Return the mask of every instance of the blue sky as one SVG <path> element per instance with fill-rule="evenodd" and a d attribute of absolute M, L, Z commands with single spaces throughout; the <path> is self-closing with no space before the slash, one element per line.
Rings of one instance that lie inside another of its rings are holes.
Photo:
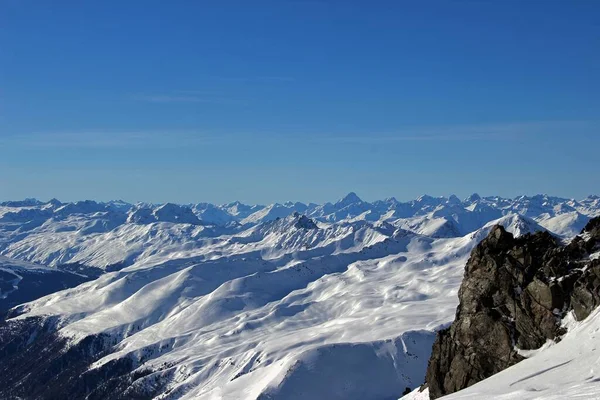
<path fill-rule="evenodd" d="M 599 191 L 600 183 L 600 50 L 600 1 L 344 1 L 340 0 L 204 1 L 56 1 L 0 0 L 0 199 L 57 197 L 64 200 L 121 198 L 129 201 L 224 202 L 235 200 L 264 203 L 291 200 L 323 202 L 353 191 L 368 200 L 392 196 L 408 200 L 421 194 L 466 196 L 471 193 L 510 195 L 544 193 L 580 198 Z"/>

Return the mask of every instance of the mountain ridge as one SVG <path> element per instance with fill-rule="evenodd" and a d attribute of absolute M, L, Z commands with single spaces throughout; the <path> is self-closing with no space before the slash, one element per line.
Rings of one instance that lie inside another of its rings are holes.
<path fill-rule="evenodd" d="M 393 198 L 369 203 L 352 194 L 335 203 L 305 205 L 290 203 L 259 207 L 233 203 L 220 207 L 201 202 L 194 205 L 167 205 L 82 202 L 71 203 L 13 203 L 0 207 L 0 255 L 14 262 L 33 262 L 51 270 L 87 275 L 88 282 L 12 307 L 0 333 L 0 365 L 15 365 L 19 367 L 0 371 L 0 396 L 34 396 L 45 391 L 54 395 L 96 398 L 219 399 L 253 398 L 272 399 L 288 398 L 292 392 L 313 399 L 326 392 L 334 399 L 397 398 L 407 389 L 422 385 L 435 331 L 451 323 L 457 304 L 464 266 L 473 248 L 499 224 L 517 236 L 539 231 L 550 231 L 557 241 L 569 241 L 577 226 L 598 213 L 597 197 L 576 201 L 543 196 L 512 199 L 471 197 L 467 200 L 426 196 L 402 204 Z M 203 222 L 198 213 L 211 214 L 222 219 L 222 223 Z"/>

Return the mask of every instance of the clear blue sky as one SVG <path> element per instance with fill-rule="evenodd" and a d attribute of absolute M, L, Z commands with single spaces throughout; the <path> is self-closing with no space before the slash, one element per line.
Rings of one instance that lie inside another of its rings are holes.
<path fill-rule="evenodd" d="M 368 200 L 393 196 L 407 200 L 424 193 L 436 195 L 480 193 L 506 195 L 545 193 L 578 198 L 600 191 L 600 1 L 344 1 L 340 0 L 204 1 L 64 1 L 0 0 L 0 198 L 123 199 L 130 201 L 221 202 L 236 200 L 264 203 L 292 200 L 323 202 L 353 191 Z"/>

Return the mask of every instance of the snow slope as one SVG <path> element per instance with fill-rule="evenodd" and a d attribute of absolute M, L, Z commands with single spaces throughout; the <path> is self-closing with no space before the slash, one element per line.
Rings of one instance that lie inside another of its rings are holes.
<path fill-rule="evenodd" d="M 457 292 L 469 252 L 496 222 L 517 233 L 541 228 L 529 219 L 512 215 L 489 224 L 477 231 L 460 238 L 431 238 L 382 224 L 375 226 L 366 222 L 316 226 L 298 223 L 300 216 L 294 216 L 257 226 L 247 236 L 229 237 L 229 255 L 205 257 L 206 249 L 191 249 L 174 259 L 172 253 L 158 254 L 117 272 L 107 273 L 96 280 L 40 299 L 21 307 L 21 318 L 36 316 L 59 316 L 60 334 L 75 342 L 98 333 L 109 334 L 117 345 L 92 367 L 97 369 L 114 359 L 130 358 L 139 371 L 153 370 L 135 384 L 147 385 L 153 378 L 165 383 L 165 389 L 158 398 L 221 399 L 258 398 L 268 399 L 323 398 L 337 399 L 396 398 L 407 387 L 414 387 L 422 383 L 436 328 L 451 322 L 457 303 Z"/>

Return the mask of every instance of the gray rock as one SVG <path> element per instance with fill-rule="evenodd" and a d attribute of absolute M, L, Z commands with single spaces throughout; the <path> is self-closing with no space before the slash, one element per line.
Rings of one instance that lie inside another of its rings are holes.
<path fill-rule="evenodd" d="M 522 360 L 516 349 L 529 350 L 539 348 L 549 339 L 558 341 L 565 332 L 559 322 L 572 308 L 578 321 L 588 316 L 592 310 L 600 304 L 600 260 L 589 260 L 589 254 L 598 248 L 600 241 L 600 217 L 590 221 L 580 236 L 566 246 L 561 246 L 555 238 L 546 231 L 515 238 L 501 226 L 495 226 L 484 240 L 473 250 L 465 268 L 464 279 L 458 294 L 460 302 L 454 322 L 449 328 L 439 332 L 433 348 L 427 371 L 426 380 L 432 399 L 463 389 L 500 371 Z"/>

